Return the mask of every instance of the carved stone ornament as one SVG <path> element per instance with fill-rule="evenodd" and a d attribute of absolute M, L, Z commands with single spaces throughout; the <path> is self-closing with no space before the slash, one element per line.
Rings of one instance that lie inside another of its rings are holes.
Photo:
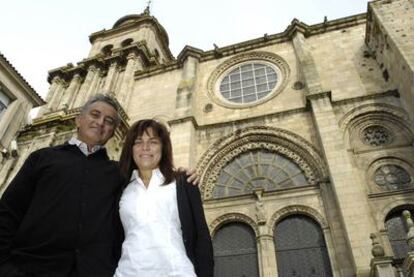
<path fill-rule="evenodd" d="M 361 134 L 361 140 L 362 140 L 364 144 L 369 145 L 375 147 L 379 146 L 383 146 L 391 143 L 393 138 L 393 134 L 386 128 L 382 126 L 376 125 L 372 125 L 374 126 L 369 126 L 364 129 Z"/>
<path fill-rule="evenodd" d="M 267 52 L 260 51 L 255 52 L 244 53 L 233 57 L 220 64 L 213 72 L 207 82 L 207 88 L 210 98 L 217 104 L 230 108 L 241 108 L 248 107 L 265 102 L 269 100 L 280 92 L 286 87 L 290 74 L 290 70 L 286 61 L 281 57 L 275 54 Z M 265 97 L 254 102 L 242 104 L 226 101 L 221 95 L 219 89 L 220 84 L 225 75 L 233 69 L 233 67 L 244 62 L 262 62 L 268 64 L 278 72 L 278 81 L 275 88 Z"/>
<path fill-rule="evenodd" d="M 407 244 L 409 245 L 410 249 L 410 250 L 414 250 L 414 224 L 412 219 L 411 214 L 408 210 L 404 210 L 403 213 L 404 218 L 405 218 L 408 229 L 407 238 Z"/>
<path fill-rule="evenodd" d="M 379 242 L 377 235 L 375 233 L 371 233 L 370 236 L 370 237 L 372 241 L 372 247 L 371 252 L 374 258 L 383 257 L 385 256 L 385 252 L 383 247 Z"/>
<path fill-rule="evenodd" d="M 328 175 L 325 163 L 318 151 L 308 142 L 299 136 L 288 131 L 275 128 L 261 126 L 263 127 L 251 127 L 239 130 L 219 140 L 211 146 L 201 158 L 197 166 L 199 175 L 201 176 L 201 184 L 200 186 L 204 199 L 208 199 L 212 198 L 212 192 L 222 169 L 237 156 L 248 151 L 255 150 L 264 150 L 277 153 L 289 159 L 296 164 L 303 172 L 309 185 L 317 185 L 319 181 L 326 179 Z"/>

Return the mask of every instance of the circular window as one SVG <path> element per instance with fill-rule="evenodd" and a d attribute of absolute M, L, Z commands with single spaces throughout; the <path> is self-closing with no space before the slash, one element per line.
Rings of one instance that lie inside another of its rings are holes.
<path fill-rule="evenodd" d="M 233 69 L 222 79 L 219 90 L 222 96 L 227 100 L 234 103 L 241 103 L 241 104 L 254 102 L 263 98 L 266 96 L 275 88 L 278 78 L 276 71 L 270 66 L 263 63 L 248 63 L 240 65 Z"/>
<path fill-rule="evenodd" d="M 207 86 L 209 95 L 214 102 L 222 106 L 229 108 L 247 108 L 267 101 L 282 91 L 285 87 L 289 78 L 290 70 L 283 58 L 275 54 L 266 52 L 251 52 L 235 56 L 219 65 L 213 72 L 208 81 Z"/>
<path fill-rule="evenodd" d="M 382 126 L 374 125 L 375 126 L 370 126 L 364 129 L 362 133 L 362 141 L 366 144 L 372 146 L 379 146 L 386 145 L 390 143 L 391 143 L 392 139 L 393 138 L 392 133 Z"/>
<path fill-rule="evenodd" d="M 411 182 L 411 177 L 407 171 L 403 168 L 397 165 L 384 165 L 380 167 L 376 170 L 374 178 L 375 178 L 375 183 L 381 187 L 389 189 L 401 189 L 409 187 Z"/>

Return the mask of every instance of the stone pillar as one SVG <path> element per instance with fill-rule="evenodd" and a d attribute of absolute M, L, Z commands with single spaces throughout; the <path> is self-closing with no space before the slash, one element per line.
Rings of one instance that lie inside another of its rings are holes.
<path fill-rule="evenodd" d="M 89 93 L 91 85 L 92 85 L 94 79 L 97 74 L 97 67 L 94 65 L 89 65 L 87 74 L 78 94 L 78 96 L 75 102 L 75 107 L 79 107 L 83 105 L 89 97 L 88 93 Z"/>
<path fill-rule="evenodd" d="M 101 78 L 101 74 L 102 72 L 100 68 L 98 67 L 96 67 L 95 72 L 95 74 L 91 82 L 87 92 L 86 95 L 85 101 L 86 101 L 92 96 L 96 94 L 98 89 L 98 85 Z"/>
<path fill-rule="evenodd" d="M 59 107 L 60 109 L 67 108 L 71 107 L 74 104 L 71 102 L 75 100 L 75 96 L 79 89 L 81 84 L 81 77 L 79 73 L 75 73 L 73 76 L 71 81 L 70 82 L 69 86 L 66 90 Z"/>
<path fill-rule="evenodd" d="M 115 93 L 113 92 L 114 80 L 116 79 L 116 75 L 118 70 L 118 62 L 114 60 L 110 64 L 103 89 L 103 93 L 111 94 Z"/>
<path fill-rule="evenodd" d="M 60 103 L 64 93 L 65 89 L 66 82 L 61 78 L 59 78 L 58 81 L 58 85 L 53 95 L 53 96 L 48 104 L 48 110 L 51 111 L 58 110 L 59 106 Z"/>
<path fill-rule="evenodd" d="M 318 133 L 330 174 L 332 188 L 336 198 L 350 251 L 357 270 L 357 274 L 367 270 L 370 260 L 369 255 L 370 245 L 366 237 L 367 232 L 370 233 L 375 232 L 375 226 L 373 220 L 369 215 L 371 214 L 362 181 L 358 177 L 358 172 L 353 166 L 343 140 L 343 134 L 339 128 L 337 119 L 333 110 L 329 93 L 320 93 L 306 96 L 311 106 L 315 125 Z"/>
<path fill-rule="evenodd" d="M 127 104 L 133 89 L 134 81 L 134 73 L 136 70 L 140 70 L 143 68 L 141 58 L 137 56 L 137 54 L 133 52 L 132 52 L 128 54 L 127 58 L 127 62 L 122 81 L 121 87 L 117 97 L 119 102 L 125 108 L 123 109 L 127 109 Z"/>
<path fill-rule="evenodd" d="M 199 62 L 197 58 L 188 55 L 184 62 L 184 66 L 183 67 L 181 80 L 178 87 L 177 91 L 176 100 L 176 117 L 183 117 L 188 116 L 192 114 L 192 98 L 194 87 L 196 82 L 197 74 L 197 70 Z"/>
<path fill-rule="evenodd" d="M 264 229 L 271 230 L 273 229 L 265 226 L 260 226 L 259 229 L 260 234 L 257 239 L 258 243 L 259 264 L 260 276 L 267 277 L 277 277 L 278 275 L 276 260 L 276 255 L 274 243 L 273 236 L 267 233 L 267 231 L 263 231 Z"/>
<path fill-rule="evenodd" d="M 171 132 L 171 141 L 174 148 L 174 160 L 175 164 L 185 167 L 190 167 L 194 168 L 196 164 L 196 137 L 195 139 L 196 131 L 196 124 L 193 118 L 188 118 L 183 120 L 176 120 L 169 123 L 171 127 L 170 134 Z"/>
<path fill-rule="evenodd" d="M 60 82 L 60 77 L 58 76 L 54 76 L 56 77 L 53 77 L 48 93 L 46 97 L 46 104 L 40 108 L 39 113 L 38 111 L 38 116 L 40 116 L 50 111 L 49 109 L 50 103 L 51 102 L 54 95 L 59 86 Z"/>

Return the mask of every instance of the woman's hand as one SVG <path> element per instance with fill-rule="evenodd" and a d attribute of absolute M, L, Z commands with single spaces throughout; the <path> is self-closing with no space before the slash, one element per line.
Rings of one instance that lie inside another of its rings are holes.
<path fill-rule="evenodd" d="M 178 172 L 185 172 L 187 176 L 187 182 L 192 184 L 194 185 L 198 185 L 200 180 L 200 176 L 199 176 L 194 168 L 190 169 L 188 168 L 180 167 L 176 170 L 178 170 Z"/>

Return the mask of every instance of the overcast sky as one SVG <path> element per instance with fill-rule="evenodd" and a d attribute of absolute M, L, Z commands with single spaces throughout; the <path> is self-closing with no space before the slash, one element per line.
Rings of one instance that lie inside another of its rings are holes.
<path fill-rule="evenodd" d="M 56 0 L 3 0 L 1 5 L 0 28 L 0 51 L 9 60 L 40 95 L 45 97 L 49 86 L 46 80 L 48 70 L 70 63 L 75 64 L 87 56 L 90 48 L 88 37 L 91 33 L 104 29 L 110 29 L 116 21 L 124 15 L 141 13 L 149 1 L 137 0 L 72 0 L 68 1 Z M 368 0 L 211 0 L 153 0 L 150 6 L 151 12 L 165 28 L 169 36 L 171 50 L 174 56 L 178 55 L 186 44 L 206 51 L 213 49 L 213 42 L 220 47 L 260 37 L 265 33 L 274 34 L 284 31 L 294 18 L 310 25 L 322 22 L 325 15 L 330 20 L 366 12 Z"/>

